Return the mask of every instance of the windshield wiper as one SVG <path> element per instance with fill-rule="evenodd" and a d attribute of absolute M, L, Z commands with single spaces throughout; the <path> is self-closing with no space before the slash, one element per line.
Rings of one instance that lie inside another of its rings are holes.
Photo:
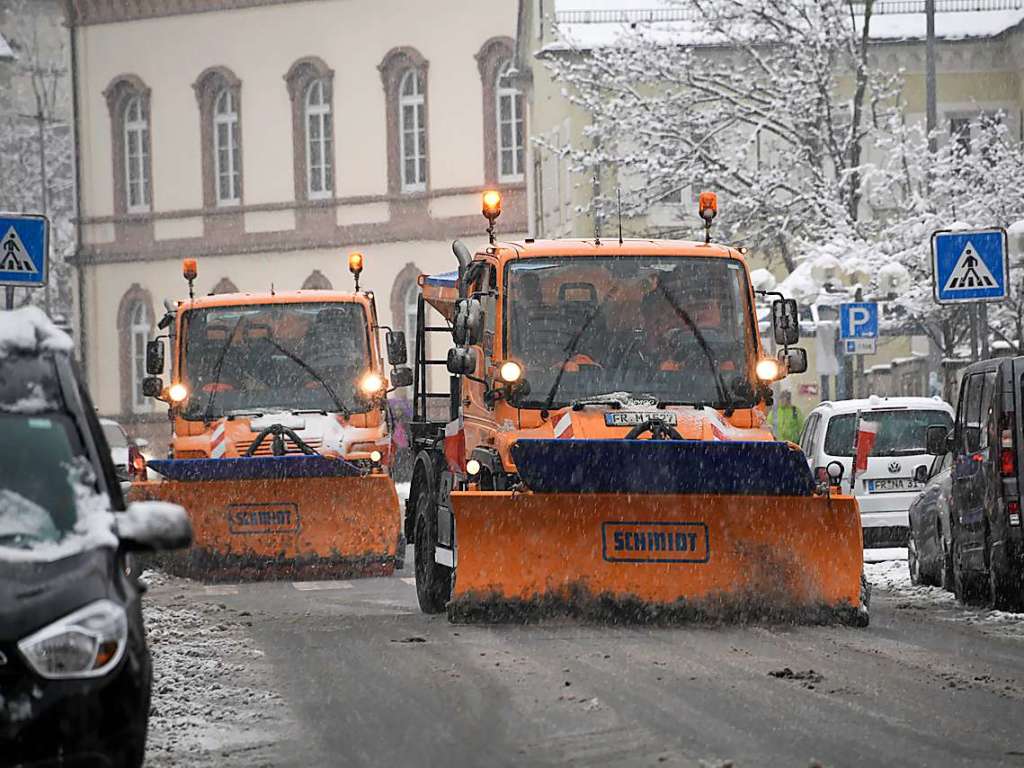
<path fill-rule="evenodd" d="M 0 546 L 14 546 L 20 549 L 30 549 L 33 543 L 45 541 L 42 537 L 28 532 L 16 532 L 12 533 L 0 534 Z"/>
<path fill-rule="evenodd" d="M 584 322 L 574 335 L 566 347 L 567 355 L 560 366 L 554 382 L 544 401 L 544 410 L 550 410 L 567 365 L 576 354 L 576 349 L 584 333 L 610 298 L 617 293 L 618 287 L 614 285 L 602 300 L 587 317 Z"/>
<path fill-rule="evenodd" d="M 273 338 L 269 339 L 270 344 L 312 376 L 322 385 L 342 414 L 346 419 L 350 418 L 352 414 L 350 409 L 346 407 L 334 390 L 327 382 L 322 375 L 310 366 L 297 355 L 277 343 Z"/>
<path fill-rule="evenodd" d="M 225 359 L 234 337 L 244 318 L 240 316 L 231 331 L 226 338 L 225 343 L 219 355 L 214 368 L 214 381 L 212 382 L 209 399 L 203 413 L 203 419 L 204 423 L 210 423 L 213 413 L 213 405 L 217 392 L 217 386 L 220 382 L 220 377 Z"/>
<path fill-rule="evenodd" d="M 655 405 L 659 402 L 656 397 L 645 393 L 619 392 L 589 396 L 571 401 L 570 405 L 575 410 L 580 410 L 589 405 L 609 405 L 614 409 L 620 409 L 634 402 L 640 403 L 645 401 Z"/>
<path fill-rule="evenodd" d="M 686 311 L 678 305 L 662 283 L 658 285 L 659 289 L 671 307 L 677 315 L 686 325 L 693 334 L 710 365 L 721 399 L 727 405 L 724 410 L 732 411 L 734 407 L 732 398 L 729 394 L 715 358 L 705 338 L 698 327 Z"/>

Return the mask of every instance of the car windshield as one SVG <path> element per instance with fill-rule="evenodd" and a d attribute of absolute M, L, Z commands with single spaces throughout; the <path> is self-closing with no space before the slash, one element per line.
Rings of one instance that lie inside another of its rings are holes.
<path fill-rule="evenodd" d="M 77 517 L 71 469 L 82 454 L 81 442 L 74 424 L 66 415 L 49 412 L 27 414 L 0 413 L 0 489 L 0 546 L 29 548 L 36 543 L 59 541 L 74 528 Z"/>
<path fill-rule="evenodd" d="M 928 426 L 941 425 L 947 428 L 952 428 L 952 418 L 947 412 L 938 410 L 876 410 L 862 413 L 861 419 L 866 422 L 875 422 L 879 427 L 877 438 L 870 456 L 897 456 L 926 454 L 926 434 Z M 850 457 L 854 455 L 854 440 L 858 414 L 850 413 L 835 416 L 830 419 L 825 439 L 824 451 L 826 455 Z"/>
<path fill-rule="evenodd" d="M 128 447 L 127 437 L 119 425 L 103 423 L 101 426 L 109 447 L 114 448 L 124 448 Z"/>
<path fill-rule="evenodd" d="M 516 404 L 526 407 L 542 407 L 554 390 L 553 405 L 608 393 L 625 392 L 650 395 L 664 403 L 722 404 L 750 402 L 753 391 L 748 378 L 755 349 L 753 319 L 745 270 L 739 262 L 725 258 L 648 256 L 613 257 L 545 257 L 511 262 L 507 272 L 506 341 L 509 357 L 522 363 L 531 391 Z"/>
<path fill-rule="evenodd" d="M 190 395 L 183 415 L 192 419 L 215 417 L 240 411 L 252 412 L 277 409 L 338 411 L 359 409 L 360 403 L 355 397 L 358 381 L 370 366 L 366 316 L 361 304 L 351 302 L 232 306 L 193 310 L 185 315 L 184 378 Z"/>

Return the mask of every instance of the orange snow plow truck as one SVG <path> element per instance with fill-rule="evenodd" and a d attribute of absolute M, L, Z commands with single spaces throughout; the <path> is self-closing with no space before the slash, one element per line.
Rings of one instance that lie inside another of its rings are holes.
<path fill-rule="evenodd" d="M 448 612 L 449 620 L 527 621 L 553 614 L 610 622 L 741 621 L 748 620 L 867 623 L 861 525 L 856 501 L 838 493 L 839 464 L 815 479 L 798 445 L 774 440 L 765 419 L 773 381 L 807 369 L 806 352 L 795 347 L 799 328 L 796 302 L 780 298 L 771 304 L 777 356 L 768 356 L 758 332 L 754 297 L 745 261 L 737 249 L 710 243 L 710 226 L 718 205 L 713 194 L 701 195 L 705 242 L 633 240 L 566 240 L 495 243 L 493 232 L 501 201 L 497 192 L 486 192 L 482 203 L 492 244 L 474 255 L 456 241 L 457 272 L 423 277 L 417 335 L 412 433 L 417 454 L 405 521 L 405 534 L 415 542 L 417 598 L 423 612 Z M 444 361 L 427 359 L 430 334 L 450 334 L 455 343 Z M 432 365 L 444 366 L 450 375 L 448 392 L 430 392 Z"/>
<path fill-rule="evenodd" d="M 390 384 L 384 374 L 374 296 L 357 288 L 364 257 L 354 252 L 348 263 L 357 280 L 355 293 L 314 290 L 263 294 L 237 293 L 193 298 L 192 284 L 197 271 L 194 259 L 183 262 L 190 297 L 168 312 L 158 326 L 167 333 L 172 356 L 169 386 L 161 378 L 165 368 L 163 336 L 147 343 L 144 394 L 168 403 L 173 435 L 169 459 L 145 462 L 133 457 L 131 498 L 174 501 L 188 509 L 195 536 L 185 561 L 168 563 L 172 568 L 206 580 L 287 578 L 296 579 L 388 574 L 402 565 L 405 547 L 398 496 L 388 472 L 392 459 L 391 424 L 386 399 Z M 390 385 L 406 386 L 411 383 L 403 332 L 387 332 L 388 356 L 393 366 Z"/>

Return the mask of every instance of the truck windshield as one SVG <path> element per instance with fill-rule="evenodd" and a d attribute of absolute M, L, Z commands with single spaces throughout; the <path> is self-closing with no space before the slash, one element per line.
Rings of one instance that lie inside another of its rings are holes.
<path fill-rule="evenodd" d="M 861 420 L 878 423 L 879 428 L 876 440 L 870 456 L 902 456 L 927 454 L 926 435 L 928 426 L 937 425 L 952 429 L 952 418 L 947 412 L 936 410 L 878 410 L 861 413 Z M 850 457 L 854 455 L 854 441 L 858 414 L 850 413 L 836 416 L 830 419 L 824 445 L 824 453 L 830 456 Z"/>
<path fill-rule="evenodd" d="M 665 403 L 752 405 L 753 392 L 749 377 L 755 352 L 753 320 L 746 273 L 741 263 L 727 258 L 650 256 L 530 258 L 509 264 L 506 282 L 507 347 L 510 357 L 522 363 L 531 390 L 517 405 L 541 407 L 554 389 L 553 406 L 563 405 L 579 399 L 617 392 L 650 395 Z"/>
<path fill-rule="evenodd" d="M 363 306 L 352 301 L 216 307 L 188 311 L 184 324 L 184 381 L 190 392 L 184 412 L 185 418 L 196 419 L 237 413 L 280 409 L 338 411 L 359 409 L 360 403 L 355 397 L 358 380 L 370 368 L 367 322 Z"/>

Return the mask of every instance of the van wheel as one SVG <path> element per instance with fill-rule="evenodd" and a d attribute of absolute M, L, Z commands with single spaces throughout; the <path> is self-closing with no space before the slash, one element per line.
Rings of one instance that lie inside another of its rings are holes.
<path fill-rule="evenodd" d="M 941 568 L 941 587 L 948 592 L 955 592 L 954 581 L 954 573 L 952 552 L 951 547 L 943 543 L 943 558 Z"/>
<path fill-rule="evenodd" d="M 436 505 L 428 492 L 422 492 L 417 500 L 414 544 L 415 548 L 415 572 L 417 596 L 420 608 L 424 613 L 433 614 L 443 612 L 451 594 L 452 576 L 452 569 L 435 561 L 435 548 L 437 544 L 437 528 Z"/>
<path fill-rule="evenodd" d="M 909 532 L 907 548 L 908 552 L 908 556 L 907 561 L 912 585 L 921 585 L 924 581 L 922 577 L 920 560 L 918 554 L 916 541 L 913 526 L 911 526 Z"/>
<path fill-rule="evenodd" d="M 1006 611 L 1020 611 L 1022 606 L 1022 585 L 1019 577 L 1014 578 L 1015 574 L 1008 573 L 1006 568 L 990 561 L 989 574 L 989 588 L 992 607 L 997 610 Z"/>
<path fill-rule="evenodd" d="M 954 594 L 959 601 L 965 605 L 977 605 L 985 595 L 985 590 L 979 587 L 979 579 L 977 575 L 967 571 L 962 566 L 962 559 L 954 542 L 953 565 L 953 578 Z"/>

